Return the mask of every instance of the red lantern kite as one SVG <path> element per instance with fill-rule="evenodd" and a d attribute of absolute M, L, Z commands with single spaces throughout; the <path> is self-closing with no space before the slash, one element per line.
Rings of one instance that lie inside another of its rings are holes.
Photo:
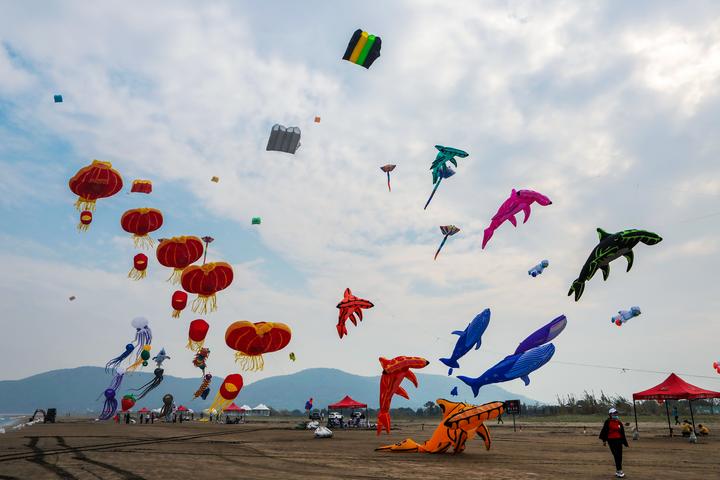
<path fill-rule="evenodd" d="M 203 314 L 208 313 L 208 302 L 210 305 L 209 311 L 213 312 L 217 310 L 216 293 L 228 287 L 233 282 L 233 272 L 232 268 L 228 263 L 222 262 L 212 262 L 201 266 L 191 265 L 184 269 L 181 275 L 181 282 L 182 288 L 186 291 L 197 295 L 197 299 L 193 300 L 192 307 L 193 311 Z"/>
<path fill-rule="evenodd" d="M 182 310 L 186 307 L 188 297 L 186 292 L 180 290 L 176 290 L 172 295 L 171 304 L 173 309 L 172 318 L 179 318 Z"/>
<path fill-rule="evenodd" d="M 281 350 L 287 346 L 291 338 L 291 329 L 286 325 L 282 323 L 262 322 L 252 323 L 248 321 L 238 321 L 230 325 L 226 331 L 225 338 L 226 343 L 231 349 L 236 350 L 236 361 L 240 361 L 243 370 L 262 370 L 264 366 L 263 353 L 269 353 Z"/>
<path fill-rule="evenodd" d="M 91 212 L 95 210 L 95 206 L 96 200 L 114 195 L 122 189 L 123 183 L 122 178 L 118 172 L 112 168 L 111 162 L 93 160 L 92 164 L 81 168 L 69 181 L 69 187 L 72 192 L 78 196 L 75 206 L 79 211 L 86 211 Z M 81 230 L 86 230 L 92 219 L 92 215 L 87 219 L 87 223 L 83 223 L 83 213 L 81 216 L 81 225 L 87 225 Z"/>
<path fill-rule="evenodd" d="M 149 180 L 143 180 L 137 179 L 139 180 L 133 180 L 132 186 L 131 188 L 131 192 L 149 194 L 152 192 L 152 182 Z"/>
<path fill-rule="evenodd" d="M 153 241 L 147 234 L 157 230 L 163 225 L 163 218 L 162 214 L 159 210 L 151 208 L 139 208 L 128 210 L 122 215 L 120 223 L 123 229 L 127 232 L 133 234 L 134 243 L 136 247 L 143 248 L 153 248 Z"/>
<path fill-rule="evenodd" d="M 85 210 L 80 213 L 80 219 L 78 224 L 77 229 L 81 231 L 87 231 L 89 228 L 93 217 L 92 212 Z"/>
<path fill-rule="evenodd" d="M 189 326 L 188 341 L 186 348 L 196 352 L 202 349 L 210 325 L 204 319 L 197 319 L 190 322 Z"/>
<path fill-rule="evenodd" d="M 168 280 L 178 284 L 183 270 L 191 264 L 198 260 L 203 254 L 204 246 L 200 238 L 193 236 L 181 236 L 161 240 L 156 250 L 156 256 L 160 264 L 174 269 L 173 273 Z"/>
<path fill-rule="evenodd" d="M 140 280 L 146 277 L 146 272 L 148 265 L 148 257 L 144 254 L 140 253 L 135 255 L 133 261 L 133 267 L 128 274 L 128 277 L 134 280 Z"/>
<path fill-rule="evenodd" d="M 214 400 L 208 408 L 209 411 L 216 410 L 218 414 L 228 407 L 238 395 L 243 386 L 243 377 L 239 374 L 231 374 L 224 379 Z"/>

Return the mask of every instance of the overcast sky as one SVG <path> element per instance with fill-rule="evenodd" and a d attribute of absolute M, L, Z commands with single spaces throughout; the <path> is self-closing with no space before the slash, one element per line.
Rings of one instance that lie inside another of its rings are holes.
<path fill-rule="evenodd" d="M 244 374 L 246 382 L 312 367 L 335 367 L 366 376 L 380 373 L 378 356 L 420 355 L 432 360 L 425 373 L 446 373 L 437 359 L 451 353 L 456 337 L 450 335 L 488 306 L 493 316 L 480 350 L 466 355 L 457 373 L 474 377 L 512 351 L 527 334 L 563 312 L 569 319 L 552 362 L 533 374 L 528 388 L 519 379 L 501 386 L 539 400 L 554 401 L 555 395 L 594 389 L 626 395 L 658 383 L 666 375 L 572 366 L 565 361 L 711 376 L 687 379 L 707 388 L 720 389 L 720 378 L 710 366 L 720 355 L 718 340 L 720 224 L 720 5 L 716 2 L 383 1 L 347 2 L 18 2 L 0 1 L 0 239 L 3 357 L 0 379 L 16 379 L 51 369 L 103 364 L 134 337 L 130 319 L 141 314 L 151 320 L 154 350 L 165 347 L 172 359 L 165 364 L 166 374 L 196 376 L 186 344 L 188 321 L 198 317 L 187 308 L 179 320 L 171 318 L 169 272 L 151 257 L 148 279 L 136 283 L 126 277 L 136 250 L 118 222 L 124 210 L 147 206 L 162 209 L 166 222 L 155 238 L 187 234 L 215 237 L 207 259 L 230 261 L 236 273 L 233 285 L 218 295 L 218 312 L 209 315 L 210 369 L 220 376 L 239 370 L 224 342 L 225 327 L 235 320 L 286 322 L 294 331 L 286 351 L 266 356 L 264 372 Z M 596 226 L 612 232 L 635 227 L 659 233 L 665 240 L 656 246 L 638 245 L 631 273 L 622 258 L 613 263 L 607 283 L 597 274 L 577 304 L 565 294 L 597 240 Z M 80 234 L 67 179 L 95 158 L 111 162 L 123 175 L 126 187 L 117 196 L 99 201 L 90 232 Z M 482 231 L 513 188 L 534 189 L 552 198 L 552 206 L 534 206 L 528 224 L 501 225 L 485 250 L 481 250 Z M 422 208 L 433 186 L 429 169 L 438 143 L 467 150 L 454 176 L 442 184 L 428 210 Z M 336 336 L 337 305 L 346 286 L 376 304 L 342 341 Z M 367 70 L 340 59 L 356 27 L 382 37 L 381 57 Z M 296 156 L 264 150 L 273 123 L 301 127 L 303 143 Z M 619 329 L 610 323 L 611 315 L 636 304 L 644 313 Z M 442 238 L 439 225 L 460 226 L 435 262 L 432 257 Z M 134 178 L 152 179 L 152 195 L 126 193 Z M 533 280 L 526 271 L 545 257 L 551 266 Z M 395 163 L 390 194 L 379 165 Z M 64 103 L 53 104 L 52 94 L 63 94 Z M 251 226 L 252 216 L 262 216 L 261 226 Z"/>

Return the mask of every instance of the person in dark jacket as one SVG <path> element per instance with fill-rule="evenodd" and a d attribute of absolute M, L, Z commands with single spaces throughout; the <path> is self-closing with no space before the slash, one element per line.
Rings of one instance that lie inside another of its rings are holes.
<path fill-rule="evenodd" d="M 605 420 L 603 427 L 600 433 L 599 438 L 603 441 L 603 445 L 608 445 L 614 458 L 616 469 L 616 477 L 623 478 L 625 475 L 622 469 L 622 446 L 629 447 L 625 436 L 624 427 L 619 418 L 617 410 L 614 408 L 609 409 L 609 418 Z"/>

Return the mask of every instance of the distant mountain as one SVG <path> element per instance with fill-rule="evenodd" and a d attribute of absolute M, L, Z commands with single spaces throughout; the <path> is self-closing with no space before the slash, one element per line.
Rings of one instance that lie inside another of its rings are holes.
<path fill-rule="evenodd" d="M 378 408 L 379 386 L 379 376 L 367 377 L 352 374 L 335 369 L 314 368 L 287 375 L 266 378 L 245 386 L 236 400 L 237 405 L 247 404 L 252 406 L 263 403 L 277 410 L 302 410 L 307 399 L 313 396 L 315 408 L 323 408 L 348 395 L 372 408 Z M 72 369 L 54 370 L 19 380 L 0 381 L 0 412 L 9 413 L 33 412 L 37 408 L 57 407 L 59 414 L 96 412 L 102 409 L 104 398 L 102 394 L 112 379 L 101 367 L 79 367 Z M 409 407 L 415 409 L 422 406 L 425 402 L 441 398 L 464 400 L 473 403 L 483 403 L 496 400 L 519 399 L 526 403 L 538 403 L 532 399 L 508 392 L 494 384 L 481 388 L 478 398 L 473 398 L 468 387 L 449 376 L 418 374 L 419 387 L 415 389 L 408 381 L 404 381 L 411 400 L 396 396 L 393 400 L 392 408 Z M 166 375 L 163 383 L 139 403 L 137 407 L 159 408 L 162 404 L 161 397 L 166 393 L 172 393 L 178 405 L 182 404 L 197 411 L 207 407 L 212 400 L 222 379 L 218 377 L 213 378 L 211 394 L 206 401 L 191 400 L 193 394 L 200 384 L 200 378 L 180 378 Z M 152 379 L 152 373 L 139 372 L 125 377 L 118 398 Z M 458 385 L 459 397 L 450 397 L 450 390 Z"/>

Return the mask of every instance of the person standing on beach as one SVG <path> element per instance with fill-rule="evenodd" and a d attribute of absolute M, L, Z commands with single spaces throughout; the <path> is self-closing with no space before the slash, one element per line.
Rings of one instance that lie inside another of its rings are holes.
<path fill-rule="evenodd" d="M 616 478 L 623 478 L 625 475 L 622 469 L 622 446 L 629 447 L 625 436 L 624 427 L 619 418 L 616 408 L 609 408 L 609 418 L 605 420 L 603 427 L 600 433 L 599 437 L 603 442 L 603 446 L 608 445 L 615 461 L 616 473 Z"/>

